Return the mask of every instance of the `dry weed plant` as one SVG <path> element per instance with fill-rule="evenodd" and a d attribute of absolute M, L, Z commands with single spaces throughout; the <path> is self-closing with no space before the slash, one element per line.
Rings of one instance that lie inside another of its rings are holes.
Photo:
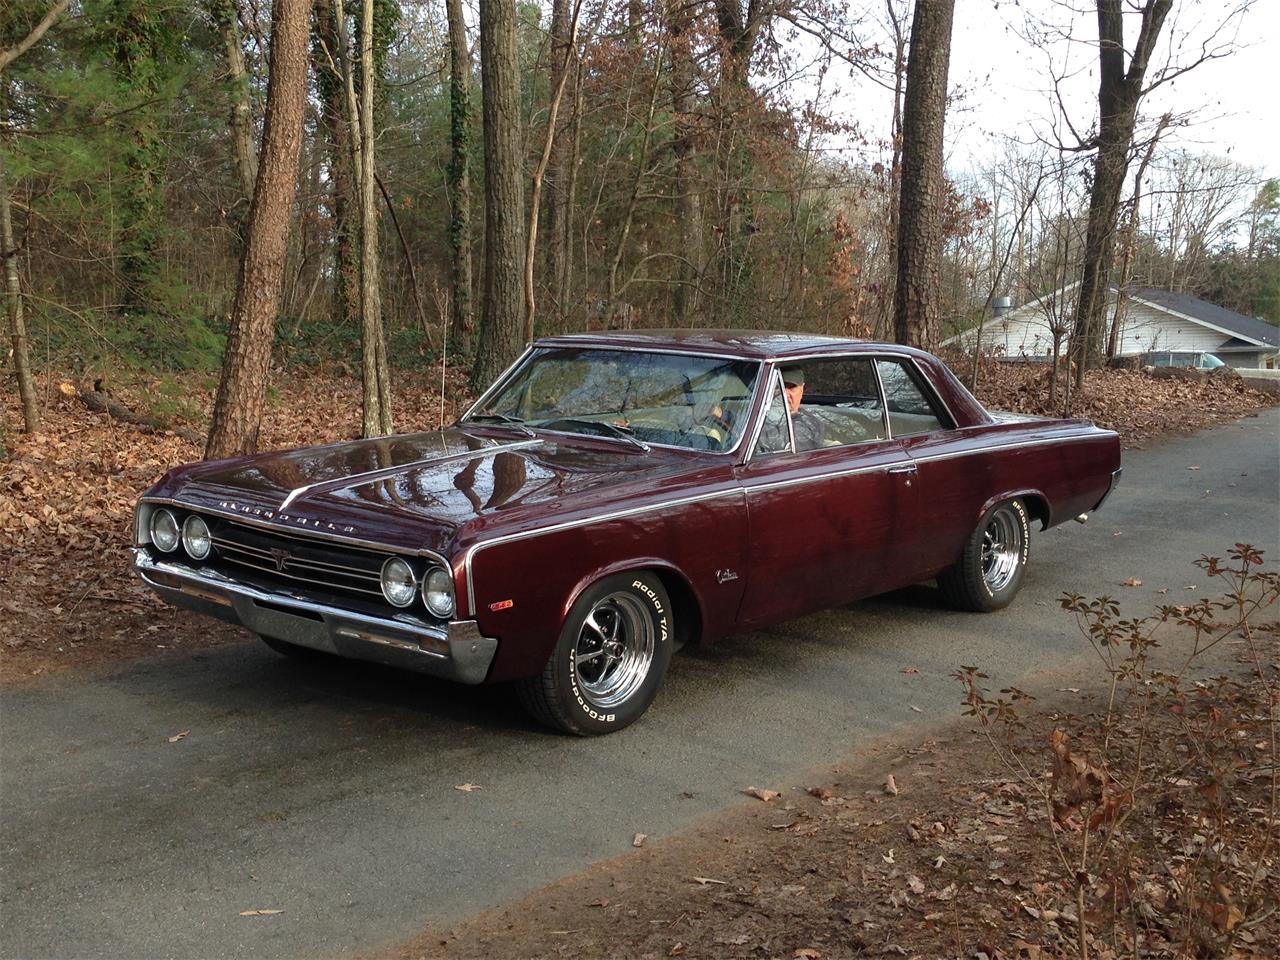
<path fill-rule="evenodd" d="M 1220 595 L 1188 604 L 1161 606 L 1147 616 L 1125 619 L 1115 599 L 1065 594 L 1060 602 L 1076 619 L 1106 677 L 1105 709 L 1086 717 L 1055 713 L 1046 758 L 1043 739 L 1027 728 L 1029 694 L 1010 686 L 991 697 L 983 684 L 989 676 L 970 666 L 953 674 L 964 685 L 966 707 L 1025 795 L 1028 826 L 1047 835 L 1061 892 L 1073 894 L 1074 907 L 1054 914 L 1074 927 L 1074 950 L 1080 958 L 1163 955 L 1216 957 L 1269 949 L 1252 931 L 1276 913 L 1280 879 L 1274 866 L 1280 839 L 1277 757 L 1278 715 L 1280 711 L 1280 644 L 1275 623 L 1259 627 L 1259 614 L 1280 598 L 1280 573 L 1264 567 L 1262 550 L 1236 543 L 1225 560 L 1205 555 L 1196 561 Z M 1197 670 L 1229 670 L 1220 656 L 1210 664 L 1207 656 L 1231 649 L 1245 669 L 1198 679 Z"/>

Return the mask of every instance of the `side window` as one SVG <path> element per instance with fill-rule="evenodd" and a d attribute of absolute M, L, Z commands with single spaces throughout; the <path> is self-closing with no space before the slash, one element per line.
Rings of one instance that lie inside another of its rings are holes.
<path fill-rule="evenodd" d="M 808 435 L 815 435 L 818 441 L 810 446 L 844 446 L 885 439 L 887 435 L 884 409 L 872 359 L 865 357 L 808 360 L 804 365 L 806 381 L 798 418 L 807 420 Z M 797 429 L 796 438 L 798 448 L 802 450 L 801 433 Z"/>
<path fill-rule="evenodd" d="M 892 434 L 895 438 L 932 432 L 944 428 L 944 419 L 932 403 L 923 387 L 917 381 L 914 373 L 902 361 L 881 359 L 875 362 L 884 392 Z"/>
<path fill-rule="evenodd" d="M 781 380 L 774 375 L 769 404 L 766 410 L 763 423 L 752 455 L 760 457 L 792 452 L 789 417 Z"/>

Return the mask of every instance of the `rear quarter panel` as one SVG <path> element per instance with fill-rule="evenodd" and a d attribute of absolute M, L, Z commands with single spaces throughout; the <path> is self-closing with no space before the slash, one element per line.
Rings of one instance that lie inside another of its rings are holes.
<path fill-rule="evenodd" d="M 1119 436 L 1081 421 L 1037 421 L 976 426 L 907 439 L 907 450 L 916 459 L 926 520 L 934 535 L 925 575 L 934 575 L 957 560 L 966 540 L 986 510 L 1001 501 L 1021 496 L 1028 503 L 1029 511 L 1046 527 L 1057 525 L 1093 508 L 1109 490 L 1112 472 L 1120 466 Z"/>

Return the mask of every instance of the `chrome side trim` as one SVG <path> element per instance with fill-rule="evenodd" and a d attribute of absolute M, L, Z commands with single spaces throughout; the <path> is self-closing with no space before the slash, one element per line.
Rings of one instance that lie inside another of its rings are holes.
<path fill-rule="evenodd" d="M 398 466 L 382 468 L 368 472 L 302 486 L 291 491 L 281 504 L 279 510 L 286 510 L 293 504 L 312 495 L 352 488 L 384 479 L 419 468 L 475 459 L 516 449 L 526 448 L 544 443 L 540 438 L 482 447 L 478 450 L 468 450 L 459 453 L 433 456 Z"/>
<path fill-rule="evenodd" d="M 886 393 L 875 356 L 871 356 L 870 361 L 877 385 L 881 406 L 882 425 L 884 429 L 884 440 L 893 441 L 892 425 L 888 414 Z"/>
<path fill-rule="evenodd" d="M 270 521 L 277 515 L 276 509 L 262 508 L 262 514 L 268 518 L 264 520 L 251 515 L 167 497 L 142 497 L 138 503 L 154 503 L 179 507 L 184 510 L 226 518 L 244 524 L 261 528 L 282 536 L 311 540 L 326 544 L 339 543 L 362 548 L 383 554 L 408 553 L 415 556 L 429 557 L 447 568 L 449 564 L 442 554 L 428 549 L 400 550 L 384 543 L 336 534 L 323 534 L 298 529 Z M 229 489 L 225 492 L 230 496 L 234 496 L 234 491 Z"/>
<path fill-rule="evenodd" d="M 477 409 L 483 409 L 483 404 L 502 387 L 504 387 L 513 374 L 535 350 L 535 344 L 528 344 L 522 354 L 500 374 L 491 386 L 459 417 L 457 422 L 462 422 Z"/>
<path fill-rule="evenodd" d="M 597 516 L 562 522 L 531 530 L 497 537 L 472 544 L 463 554 L 461 563 L 465 571 L 469 613 L 472 617 L 477 614 L 473 570 L 473 558 L 481 550 L 504 543 L 527 539 L 576 527 L 615 520 L 657 510 L 663 510 L 737 493 L 744 497 L 752 491 L 809 483 L 856 474 L 883 471 L 901 465 L 904 461 L 892 461 L 874 465 L 755 484 L 744 484 L 708 493 L 673 499 L 662 503 L 630 508 Z M 1021 441 L 920 457 L 910 456 L 910 461 L 916 464 L 938 460 L 1052 444 L 1094 436 L 1082 433 L 1030 441 Z"/>

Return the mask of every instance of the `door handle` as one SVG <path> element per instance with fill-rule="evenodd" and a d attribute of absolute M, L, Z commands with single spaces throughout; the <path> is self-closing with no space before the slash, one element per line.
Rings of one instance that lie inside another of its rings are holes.
<path fill-rule="evenodd" d="M 917 473 L 917 467 L 913 464 L 905 464 L 891 467 L 886 471 L 891 475 L 900 474 L 909 475 L 913 475 Z"/>

